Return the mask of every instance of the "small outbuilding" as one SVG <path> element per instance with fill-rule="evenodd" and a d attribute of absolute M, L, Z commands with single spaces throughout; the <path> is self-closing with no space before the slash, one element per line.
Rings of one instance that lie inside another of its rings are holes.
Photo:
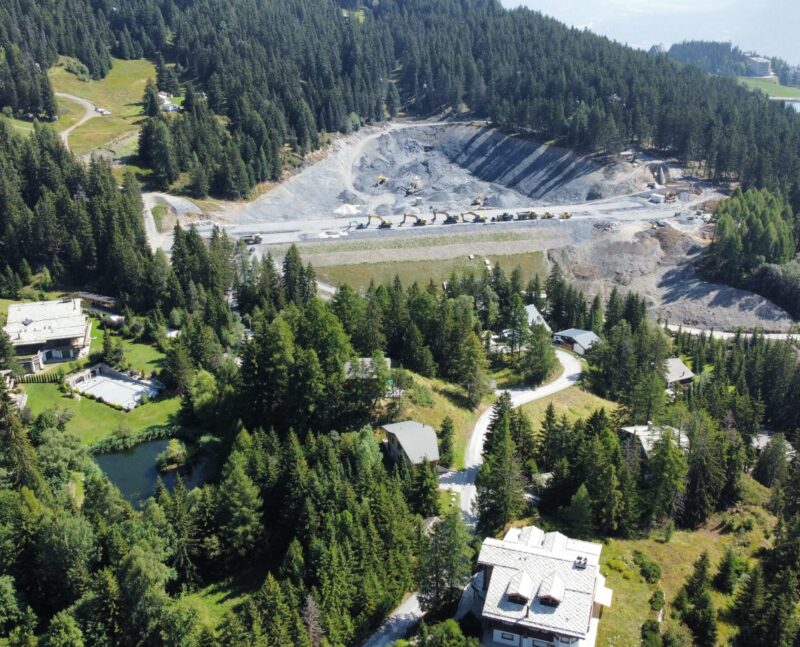
<path fill-rule="evenodd" d="M 369 380 L 376 377 L 377 369 L 372 357 L 366 357 L 351 361 L 346 362 L 344 366 L 345 378 L 348 381 L 355 379 Z M 384 361 L 386 366 L 386 370 L 390 371 L 392 366 L 391 362 L 391 358 L 385 356 Z"/>
<path fill-rule="evenodd" d="M 665 364 L 665 378 L 668 388 L 673 388 L 677 386 L 684 387 L 688 387 L 694 379 L 695 375 L 685 364 L 680 358 L 668 358 Z"/>
<path fill-rule="evenodd" d="M 643 460 L 648 461 L 656 442 L 665 434 L 670 434 L 677 444 L 684 452 L 688 452 L 689 448 L 689 440 L 686 434 L 670 426 L 658 426 L 650 422 L 646 425 L 639 425 L 620 428 L 620 437 L 623 444 L 627 444 L 632 442 L 639 446 Z"/>
<path fill-rule="evenodd" d="M 553 335 L 553 339 L 554 343 L 573 351 L 579 355 L 583 355 L 593 346 L 601 342 L 600 338 L 594 332 L 590 331 L 573 328 L 558 332 Z"/>
<path fill-rule="evenodd" d="M 415 467 L 426 462 L 436 465 L 439 460 L 438 442 L 435 430 L 430 426 L 414 421 L 409 420 L 401 422 L 383 425 L 382 429 L 386 432 L 389 453 L 396 460 L 404 460 L 409 467 Z"/>
<path fill-rule="evenodd" d="M 534 304 L 530 304 L 525 307 L 529 326 L 538 325 L 543 325 L 548 332 L 552 332 L 550 327 L 547 323 L 542 315 Z"/>

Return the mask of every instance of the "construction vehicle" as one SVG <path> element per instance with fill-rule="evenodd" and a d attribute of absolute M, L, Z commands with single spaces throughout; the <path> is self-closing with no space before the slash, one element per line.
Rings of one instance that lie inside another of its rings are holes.
<path fill-rule="evenodd" d="M 382 185 L 388 180 L 388 177 L 387 177 L 383 175 L 379 175 L 376 179 L 375 187 Z"/>
<path fill-rule="evenodd" d="M 257 234 L 248 234 L 240 236 L 240 239 L 247 245 L 257 245 L 262 243 L 262 239 L 261 235 Z"/>
<path fill-rule="evenodd" d="M 492 219 L 498 222 L 509 222 L 514 220 L 512 219 L 514 219 L 512 214 L 507 212 L 504 212 Z"/>
<path fill-rule="evenodd" d="M 553 218 L 553 214 L 551 214 L 551 213 L 547 211 L 543 214 L 542 219 L 548 220 Z"/>
<path fill-rule="evenodd" d="M 571 214 L 572 213 L 564 211 L 560 216 L 560 219 L 563 220 L 567 220 L 571 218 Z"/>
<path fill-rule="evenodd" d="M 533 211 L 521 211 L 517 212 L 517 216 L 516 220 L 521 221 L 535 220 L 538 218 L 538 214 Z"/>
<path fill-rule="evenodd" d="M 423 226 L 427 225 L 427 220 L 420 217 L 414 214 L 404 214 L 402 222 L 400 223 L 401 227 L 409 218 L 413 219 L 412 226 Z"/>
<path fill-rule="evenodd" d="M 677 195 L 673 192 L 669 191 L 671 192 L 667 192 L 665 196 L 665 200 L 667 203 L 671 203 L 676 201 L 677 199 Z"/>
<path fill-rule="evenodd" d="M 487 223 L 487 218 L 473 211 L 470 211 L 461 213 L 461 218 L 463 222 L 482 223 Z M 474 217 L 471 221 L 467 221 L 466 216 L 470 216 L 470 215 Z"/>
<path fill-rule="evenodd" d="M 457 217 L 452 215 L 445 211 L 437 210 L 432 210 L 433 217 L 430 224 L 436 224 L 437 216 L 440 215 L 444 216 L 443 224 L 455 224 L 459 222 Z"/>
<path fill-rule="evenodd" d="M 421 180 L 419 176 L 415 176 L 412 180 L 409 186 L 405 188 L 405 196 L 417 195 L 420 191 Z"/>
<path fill-rule="evenodd" d="M 486 198 L 486 194 L 484 193 L 479 193 L 473 200 L 471 204 L 473 206 L 483 207 L 485 204 Z"/>
<path fill-rule="evenodd" d="M 367 216 L 367 222 L 358 224 L 357 229 L 361 230 L 368 228 L 373 219 L 379 221 L 378 229 L 386 229 L 391 228 L 392 224 L 381 216 L 372 214 Z"/>

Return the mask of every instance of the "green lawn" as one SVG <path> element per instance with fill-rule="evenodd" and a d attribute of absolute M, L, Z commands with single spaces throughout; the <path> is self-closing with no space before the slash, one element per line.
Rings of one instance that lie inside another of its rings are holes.
<path fill-rule="evenodd" d="M 116 430 L 123 428 L 132 433 L 138 432 L 153 426 L 171 423 L 180 408 L 180 398 L 165 399 L 142 405 L 127 413 L 113 409 L 109 406 L 84 397 L 78 400 L 65 396 L 56 384 L 25 384 L 24 388 L 28 395 L 28 406 L 34 416 L 49 409 L 69 410 L 74 415 L 67 425 L 67 429 L 81 438 L 82 442 L 87 445 L 113 434 Z"/>
<path fill-rule="evenodd" d="M 316 273 L 323 281 L 337 286 L 345 282 L 357 290 L 365 290 L 373 279 L 376 284 L 389 283 L 398 275 L 406 286 L 415 281 L 426 285 L 431 280 L 438 285 L 447 280 L 454 271 L 458 273 L 470 270 L 481 274 L 485 267 L 484 258 L 488 258 L 493 266 L 499 263 L 508 274 L 519 266 L 526 281 L 538 274 L 544 279 L 548 272 L 546 259 L 541 251 L 523 254 L 477 256 L 472 260 L 464 256 L 450 259 L 348 264 L 336 266 L 315 266 Z"/>
<path fill-rule="evenodd" d="M 800 88 L 785 86 L 781 85 L 776 81 L 772 81 L 765 79 L 749 77 L 739 77 L 739 81 L 751 89 L 756 89 L 760 90 L 769 96 L 787 98 L 800 99 Z"/>
<path fill-rule="evenodd" d="M 746 475 L 743 479 L 745 494 L 743 503 L 732 512 L 716 515 L 697 531 L 676 531 L 668 544 L 658 534 L 644 539 L 628 540 L 611 539 L 606 542 L 601 557 L 601 570 L 607 578 L 607 586 L 614 591 L 612 606 L 604 611 L 600 626 L 597 644 L 618 647 L 639 645 L 640 627 L 646 619 L 656 615 L 650 611 L 648 601 L 654 590 L 661 588 L 665 593 L 668 609 L 702 552 L 707 551 L 711 560 L 713 575 L 726 548 L 733 545 L 741 555 L 752 559 L 756 551 L 767 544 L 776 520 L 760 506 L 769 497 L 769 492 Z M 632 560 L 634 550 L 639 550 L 660 564 L 663 578 L 653 586 L 644 582 Z M 725 621 L 726 611 L 732 601 L 731 597 L 715 591 L 711 596 L 720 615 L 718 645 L 726 645 L 734 632 L 734 627 Z M 753 529 L 748 532 L 722 532 L 724 521 L 730 518 L 741 521 L 747 518 L 756 520 Z M 668 622 L 673 622 L 668 611 L 665 616 Z"/>
<path fill-rule="evenodd" d="M 62 61 L 48 72 L 54 91 L 67 93 L 89 100 L 96 106 L 112 111 L 110 116 L 97 116 L 75 130 L 70 137 L 70 148 L 77 154 L 83 154 L 95 149 L 106 148 L 116 151 L 117 147 L 126 145 L 125 140 L 135 136 L 139 129 L 139 124 L 142 120 L 141 103 L 147 78 L 155 78 L 155 69 L 152 63 L 143 59 L 128 61 L 114 59 L 112 68 L 106 78 L 98 80 L 80 81 L 76 75 L 66 71 Z M 75 110 L 82 111 L 76 105 Z"/>
<path fill-rule="evenodd" d="M 577 386 L 574 386 L 555 394 L 535 401 L 523 406 L 523 410 L 531 420 L 534 430 L 539 430 L 544 419 L 546 408 L 552 403 L 559 418 L 565 414 L 570 422 L 574 422 L 581 418 L 586 418 L 598 409 L 604 407 L 609 414 L 619 407 L 617 403 L 601 398 Z"/>
<path fill-rule="evenodd" d="M 421 398 L 407 392 L 405 405 L 397 420 L 411 419 L 429 425 L 438 431 L 444 418 L 448 416 L 453 420 L 455 429 L 454 453 L 455 469 L 463 468 L 465 449 L 479 414 L 488 404 L 483 405 L 477 412 L 466 407 L 463 393 L 459 387 L 440 380 L 425 378 L 415 374 L 413 378 L 422 396 Z"/>
<path fill-rule="evenodd" d="M 247 573 L 225 579 L 208 585 L 190 594 L 183 595 L 178 602 L 183 607 L 195 610 L 201 623 L 214 628 L 218 626 L 227 612 L 238 608 L 246 599 L 247 595 L 256 591 L 261 585 L 265 576 L 261 569 L 255 568 Z"/>

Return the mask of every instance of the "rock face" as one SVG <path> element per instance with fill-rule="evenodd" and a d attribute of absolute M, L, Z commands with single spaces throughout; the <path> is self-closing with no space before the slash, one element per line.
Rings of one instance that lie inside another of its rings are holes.
<path fill-rule="evenodd" d="M 559 264 L 566 277 L 591 294 L 607 295 L 615 284 L 624 292 L 635 291 L 646 298 L 651 315 L 671 323 L 706 329 L 729 330 L 758 327 L 769 332 L 785 332 L 793 322 L 787 313 L 766 299 L 750 292 L 701 280 L 694 271 L 694 263 L 704 247 L 691 237 L 670 226 L 638 232 L 634 237 L 597 234 L 594 243 L 568 246 L 548 252 L 549 260 Z"/>

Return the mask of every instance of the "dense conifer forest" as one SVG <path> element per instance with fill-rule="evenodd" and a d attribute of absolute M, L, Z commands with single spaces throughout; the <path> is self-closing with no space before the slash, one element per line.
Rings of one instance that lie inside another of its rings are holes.
<path fill-rule="evenodd" d="M 35 273 L 65 287 L 91 287 L 117 297 L 126 317 L 141 316 L 138 335 L 162 346 L 167 355 L 159 377 L 180 402 L 179 422 L 213 440 L 215 468 L 206 483 L 193 489 L 160 487 L 138 510 L 125 502 L 57 411 L 17 412 L 0 381 L 0 635 L 11 647 L 152 646 L 338 647 L 359 644 L 407 591 L 417 589 L 427 611 L 449 607 L 470 573 L 474 552 L 459 513 L 442 510 L 433 466 L 410 470 L 384 456 L 372 427 L 395 417 L 403 400 L 418 393 L 417 381 L 436 376 L 453 388 L 452 399 L 467 412 L 488 400 L 491 369 L 512 369 L 530 386 L 548 380 L 558 365 L 545 328 L 529 325 L 524 306 L 533 303 L 554 329 L 576 326 L 593 330 L 604 342 L 588 353 L 584 387 L 621 405 L 572 422 L 549 408 L 540 427 L 499 395 L 477 482 L 478 537 L 493 535 L 532 510 L 533 493 L 548 521 L 577 535 L 626 538 L 695 527 L 740 504 L 745 471 L 772 490 L 771 510 L 780 520 L 771 545 L 748 557 L 726 556 L 712 585 L 737 593 L 730 615 L 737 645 L 791 644 L 798 641 L 800 468 L 787 460 L 783 438 L 798 446 L 800 375 L 795 346 L 754 337 L 722 341 L 679 333 L 672 338 L 646 317 L 646 302 L 634 293 L 589 299 L 563 278 L 559 267 L 525 284 L 520 270 L 453 274 L 445 284 L 389 282 L 358 293 L 343 284 L 329 303 L 317 298 L 315 270 L 291 247 L 279 269 L 271 255 L 258 259 L 217 229 L 204 241 L 195 228 L 176 228 L 172 257 L 150 251 L 143 229 L 140 189 L 131 173 L 119 184 L 106 162 L 78 163 L 49 128 L 39 126 L 25 139 L 0 120 L 0 297 L 16 299 Z M 323 132 L 345 131 L 404 109 L 423 114 L 465 107 L 505 127 L 591 150 L 614 151 L 632 140 L 696 161 L 716 180 L 742 180 L 745 188 L 719 207 L 717 236 L 705 259 L 707 272 L 733 284 L 765 279 L 762 292 L 780 289 L 766 277 L 793 271 L 797 225 L 800 118 L 765 98 L 666 59 L 647 56 L 525 10 L 508 11 L 490 0 L 383 0 L 365 8 L 351 1 L 113 0 L 9 1 L 0 6 L 0 106 L 47 116 L 55 111 L 45 69 L 62 53 L 81 59 L 93 77 L 103 77 L 113 57 L 164 59 L 150 93 L 182 85 L 185 111 L 178 116 L 152 115 L 141 130 L 141 152 L 163 186 L 189 171 L 195 193 L 243 197 L 256 182 L 280 175 L 287 145 L 299 154 L 317 147 Z M 712 645 L 717 636 L 708 559 L 700 559 L 673 607 L 696 644 Z M 652 421 L 675 426 L 691 441 L 685 454 L 669 434 L 660 439 L 647 466 L 617 435 L 619 425 Z M 241 603 L 212 621 L 191 602 L 197 590 L 242 585 Z M 666 357 L 684 356 L 698 375 L 693 387 L 668 398 L 663 372 Z M 452 622 L 422 632 L 419 645 L 473 645 Z M 443 462 L 453 463 L 453 423 L 445 419 L 438 432 Z M 347 378 L 346 363 L 374 357 L 376 374 Z M 647 645 L 689 645 L 645 623 Z M 9 338 L 0 333 L 0 370 L 17 370 Z M 750 442 L 766 425 L 778 434 L 761 454 Z M 421 520 L 438 515 L 443 519 L 426 533 Z M 552 472 L 550 486 L 539 487 L 538 474 Z M 167 339 L 167 326 L 181 330 L 178 338 Z M 114 362 L 111 342 L 102 357 Z M 378 359 L 392 357 L 391 373 Z"/>
<path fill-rule="evenodd" d="M 107 73 L 111 55 L 124 58 L 161 56 L 174 65 L 179 80 L 195 86 L 187 113 L 173 120 L 156 116 L 141 149 L 144 159 L 158 168 L 157 178 L 166 186 L 180 170 L 193 171 L 195 192 L 239 198 L 257 182 L 279 176 L 285 143 L 302 153 L 318 146 L 322 132 L 345 132 L 365 122 L 384 119 L 402 108 L 421 115 L 462 108 L 491 118 L 497 125 L 583 149 L 615 151 L 630 143 L 652 146 L 688 161 L 700 161 L 708 177 L 776 189 L 795 199 L 800 156 L 800 116 L 723 78 L 710 78 L 696 67 L 679 65 L 663 57 L 651 57 L 592 34 L 575 30 L 528 10 L 504 10 L 496 0 L 426 2 L 386 0 L 365 8 L 346 2 L 291 0 L 281 2 L 137 0 L 119 6 L 106 0 L 33 3 L 15 1 L 3 7 L 0 23 L 0 106 L 49 116 L 55 111 L 45 72 L 59 54 L 76 56 L 95 78 Z M 226 117 L 225 134 L 211 126 L 201 102 L 213 113 Z M 174 84 L 172 75 L 164 75 L 162 90 Z"/>

